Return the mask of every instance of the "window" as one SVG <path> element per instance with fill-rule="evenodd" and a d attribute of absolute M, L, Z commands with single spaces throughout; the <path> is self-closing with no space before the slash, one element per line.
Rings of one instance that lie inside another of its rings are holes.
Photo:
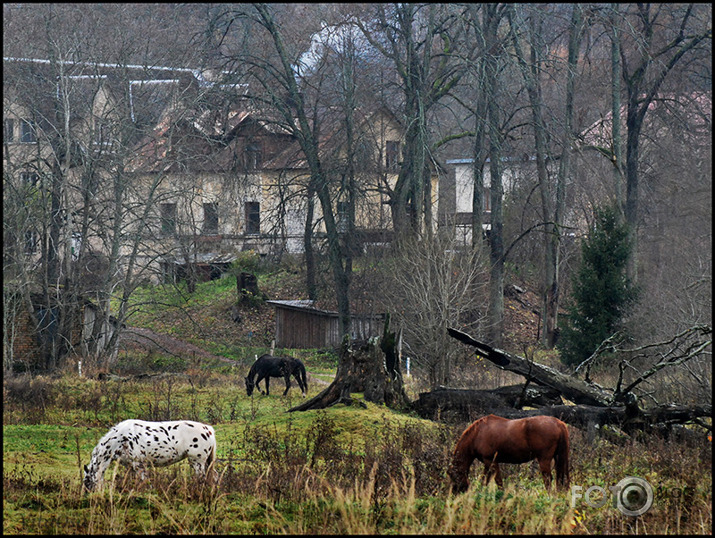
<path fill-rule="evenodd" d="M 110 133 L 110 128 L 109 124 L 105 121 L 97 119 L 95 122 L 95 143 L 99 145 L 107 145 L 111 142 Z"/>
<path fill-rule="evenodd" d="M 256 170 L 261 168 L 262 164 L 262 149 L 260 143 L 253 142 L 246 145 L 245 156 L 245 164 L 246 170 Z"/>
<path fill-rule="evenodd" d="M 20 141 L 24 143 L 32 143 L 37 141 L 36 134 L 34 122 L 27 120 L 21 120 L 21 136 Z"/>
<path fill-rule="evenodd" d="M 161 212 L 161 230 L 164 235 L 173 235 L 176 231 L 176 225 L 177 207 L 175 203 L 169 203 L 165 204 L 161 204 L 160 208 Z"/>
<path fill-rule="evenodd" d="M 20 179 L 22 184 L 32 187 L 35 187 L 38 183 L 39 178 L 37 173 L 25 171 L 20 173 Z"/>
<path fill-rule="evenodd" d="M 399 162 L 400 143 L 396 141 L 386 141 L 386 155 L 385 153 L 386 160 L 385 164 L 388 171 L 393 171 L 397 170 Z"/>
<path fill-rule="evenodd" d="M 4 138 L 7 143 L 13 143 L 15 139 L 15 119 L 4 119 Z"/>
<path fill-rule="evenodd" d="M 246 234 L 260 234 L 260 204 L 257 202 L 246 202 L 245 205 Z"/>
<path fill-rule="evenodd" d="M 218 225 L 219 221 L 218 214 L 218 203 L 204 203 L 203 206 L 204 215 L 203 226 L 203 234 L 208 235 L 213 235 L 218 234 Z"/>

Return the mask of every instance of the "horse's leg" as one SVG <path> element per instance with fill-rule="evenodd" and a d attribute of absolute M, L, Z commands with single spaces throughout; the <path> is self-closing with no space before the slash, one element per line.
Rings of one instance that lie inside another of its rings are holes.
<path fill-rule="evenodd" d="M 212 478 L 209 467 L 210 467 L 206 458 L 201 457 L 198 457 L 191 459 L 191 465 L 194 471 L 197 478 L 203 478 L 210 482 Z"/>
<path fill-rule="evenodd" d="M 485 466 L 483 476 L 483 481 L 485 486 L 487 485 L 492 477 L 495 476 L 497 465 L 494 463 L 486 461 L 488 462 L 484 462 Z"/>
<path fill-rule="evenodd" d="M 255 388 L 257 388 L 261 394 L 264 394 L 263 390 L 261 390 L 259 385 L 260 381 L 265 380 L 265 381 L 266 390 L 268 390 L 268 376 L 264 377 L 264 375 L 263 374 L 259 374 L 256 379 L 255 386 Z"/>
<path fill-rule="evenodd" d="M 146 479 L 145 466 L 134 459 L 131 464 L 131 469 L 134 474 L 139 477 L 140 481 L 144 482 Z"/>
<path fill-rule="evenodd" d="M 290 373 L 286 373 L 284 377 L 286 386 L 285 390 L 283 394 L 285 396 L 288 392 L 288 391 L 291 386 L 290 377 Z"/>
<path fill-rule="evenodd" d="M 495 481 L 499 488 L 503 488 L 503 483 L 500 471 L 500 467 L 497 463 L 493 463 L 495 477 Z"/>
<path fill-rule="evenodd" d="M 302 392 L 303 396 L 307 395 L 306 394 L 306 389 L 302 380 L 301 381 L 300 373 L 295 373 L 294 376 Z"/>
<path fill-rule="evenodd" d="M 551 459 L 542 459 L 544 458 L 538 460 L 539 465 L 543 478 L 546 489 L 549 490 L 551 486 L 552 479 L 551 470 Z"/>
<path fill-rule="evenodd" d="M 266 394 L 268 397 L 269 393 L 269 381 L 270 377 L 271 376 L 267 375 L 265 377 Z"/>

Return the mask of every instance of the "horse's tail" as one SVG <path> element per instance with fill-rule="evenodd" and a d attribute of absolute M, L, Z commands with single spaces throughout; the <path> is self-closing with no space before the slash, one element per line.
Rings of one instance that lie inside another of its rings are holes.
<path fill-rule="evenodd" d="M 569 434 L 568 430 L 565 424 L 561 424 L 561 434 L 558 441 L 556 452 L 554 457 L 555 463 L 557 487 L 560 487 L 564 489 L 568 488 L 570 480 L 569 471 L 569 451 L 570 449 Z"/>
<path fill-rule="evenodd" d="M 216 479 L 217 473 L 215 469 L 216 457 L 216 448 L 215 435 L 212 436 L 214 442 L 212 444 L 206 461 L 205 468 L 205 475 L 207 479 L 212 482 Z"/>
<path fill-rule="evenodd" d="M 298 368 L 305 390 L 306 395 L 308 391 L 308 384 L 306 370 L 304 365 L 302 361 L 298 361 Z"/>

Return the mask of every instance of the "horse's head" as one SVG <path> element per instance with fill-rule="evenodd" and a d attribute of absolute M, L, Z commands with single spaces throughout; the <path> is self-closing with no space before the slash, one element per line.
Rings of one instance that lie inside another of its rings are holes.
<path fill-rule="evenodd" d="M 468 476 L 468 472 L 460 471 L 457 465 L 451 464 L 448 469 L 448 474 L 451 480 L 452 490 L 455 493 L 462 493 L 468 490 L 469 485 Z"/>
<path fill-rule="evenodd" d="M 89 466 L 85 465 L 84 467 L 83 488 L 88 492 L 93 492 L 99 483 L 95 466 Z"/>
<path fill-rule="evenodd" d="M 246 389 L 248 397 L 249 396 L 251 396 L 255 386 L 253 381 L 248 377 L 246 377 L 245 380 Z"/>

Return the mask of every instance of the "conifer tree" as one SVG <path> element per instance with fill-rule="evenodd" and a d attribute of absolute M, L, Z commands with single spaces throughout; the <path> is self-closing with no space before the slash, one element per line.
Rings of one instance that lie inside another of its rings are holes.
<path fill-rule="evenodd" d="M 628 308 L 636 299 L 637 293 L 636 289 L 627 276 L 626 270 L 631 248 L 627 224 L 619 222 L 616 209 L 610 206 L 596 209 L 594 224 L 587 239 L 583 244 L 581 266 L 575 278 L 568 313 L 562 323 L 561 336 L 557 347 L 561 350 L 561 359 L 565 364 L 576 365 L 588 358 L 596 351 L 600 344 L 616 332 Z"/>

